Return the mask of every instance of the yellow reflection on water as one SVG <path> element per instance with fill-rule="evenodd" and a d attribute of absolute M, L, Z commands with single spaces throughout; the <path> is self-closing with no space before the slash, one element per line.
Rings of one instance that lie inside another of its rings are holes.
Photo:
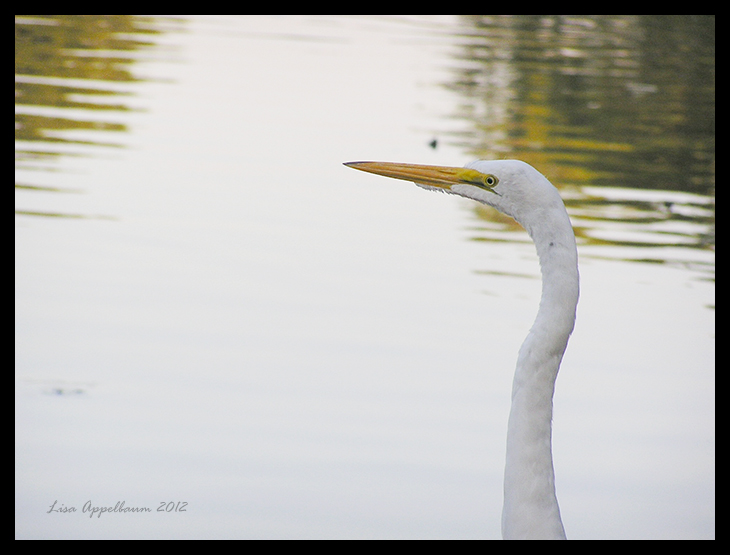
<path fill-rule="evenodd" d="M 109 141 L 109 133 L 127 132 L 127 125 L 112 120 L 111 114 L 132 110 L 125 100 L 131 93 L 120 86 L 138 81 L 132 72 L 135 54 L 154 45 L 147 39 L 159 33 L 150 23 L 149 19 L 123 15 L 95 16 L 58 15 L 54 16 L 15 16 L 15 169 L 36 172 L 57 171 L 61 157 L 88 156 L 89 147 L 123 147 L 123 141 Z M 16 207 L 16 213 L 60 217 L 83 217 L 82 215 L 46 212 Z M 36 183 L 19 183 L 15 187 L 31 191 L 60 192 L 57 188 Z M 94 131 L 108 132 L 95 136 Z"/>
<path fill-rule="evenodd" d="M 561 189 L 583 245 L 611 245 L 629 247 L 665 247 L 669 245 L 711 251 L 714 247 L 715 138 L 714 133 L 715 59 L 714 16 L 606 16 L 463 16 L 456 37 L 452 78 L 445 86 L 460 97 L 456 118 L 464 121 L 466 129 L 451 139 L 477 158 L 517 158 L 531 163 Z M 495 217 L 493 211 L 476 206 L 476 214 L 481 219 Z M 636 196 L 633 191 L 647 191 L 652 194 Z"/>

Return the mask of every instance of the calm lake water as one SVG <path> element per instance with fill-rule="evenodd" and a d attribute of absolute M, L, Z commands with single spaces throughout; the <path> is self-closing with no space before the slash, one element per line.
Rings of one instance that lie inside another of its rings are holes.
<path fill-rule="evenodd" d="M 562 191 L 578 240 L 582 284 L 577 323 L 555 389 L 554 448 L 557 488 L 567 535 L 575 539 L 714 539 L 714 439 L 715 17 L 687 16 L 458 16 L 140 17 L 16 16 L 16 249 L 16 539 L 227 538 L 499 538 L 506 425 L 515 355 L 536 314 L 541 277 L 533 247 L 522 228 L 489 207 L 345 168 L 342 161 L 379 160 L 460 166 L 476 158 L 518 158 L 533 164 Z M 89 513 L 87 508 L 122 506 L 142 512 Z"/>

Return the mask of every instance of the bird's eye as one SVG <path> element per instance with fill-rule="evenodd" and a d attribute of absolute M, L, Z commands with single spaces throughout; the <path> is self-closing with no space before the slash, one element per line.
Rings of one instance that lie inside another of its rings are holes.
<path fill-rule="evenodd" d="M 487 175 L 484 179 L 484 182 L 487 186 L 492 187 L 496 186 L 498 182 L 498 180 L 496 177 L 491 175 Z"/>

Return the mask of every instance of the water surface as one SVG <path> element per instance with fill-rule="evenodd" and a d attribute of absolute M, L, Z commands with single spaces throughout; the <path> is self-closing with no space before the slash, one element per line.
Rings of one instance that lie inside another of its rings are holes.
<path fill-rule="evenodd" d="M 361 158 L 459 166 L 475 158 L 520 158 L 534 165 L 560 188 L 578 236 L 582 283 L 578 322 L 557 383 L 554 434 L 558 495 L 569 538 L 711 538 L 714 530 L 714 18 L 646 16 L 607 17 L 170 17 L 16 17 L 16 538 L 498 538 L 506 424 L 515 355 L 536 311 L 541 286 L 534 250 L 522 228 L 485 206 L 349 170 L 340 163 Z M 99 506 L 150 507 L 154 513 L 115 513 L 92 519 L 81 510 L 87 501 Z M 187 503 L 186 512 L 156 512 L 161 502 Z M 79 512 L 46 513 L 54 502 Z"/>

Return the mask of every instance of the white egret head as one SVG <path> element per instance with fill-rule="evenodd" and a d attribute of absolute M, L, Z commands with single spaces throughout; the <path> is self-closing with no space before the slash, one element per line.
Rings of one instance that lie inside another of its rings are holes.
<path fill-rule="evenodd" d="M 352 168 L 393 178 L 411 181 L 423 188 L 454 194 L 487 204 L 512 217 L 524 226 L 531 235 L 538 224 L 545 225 L 547 219 L 560 215 L 562 220 L 565 213 L 564 204 L 556 188 L 540 173 L 527 163 L 517 160 L 480 160 L 471 163 L 463 168 L 382 162 L 351 162 L 344 164 Z"/>

